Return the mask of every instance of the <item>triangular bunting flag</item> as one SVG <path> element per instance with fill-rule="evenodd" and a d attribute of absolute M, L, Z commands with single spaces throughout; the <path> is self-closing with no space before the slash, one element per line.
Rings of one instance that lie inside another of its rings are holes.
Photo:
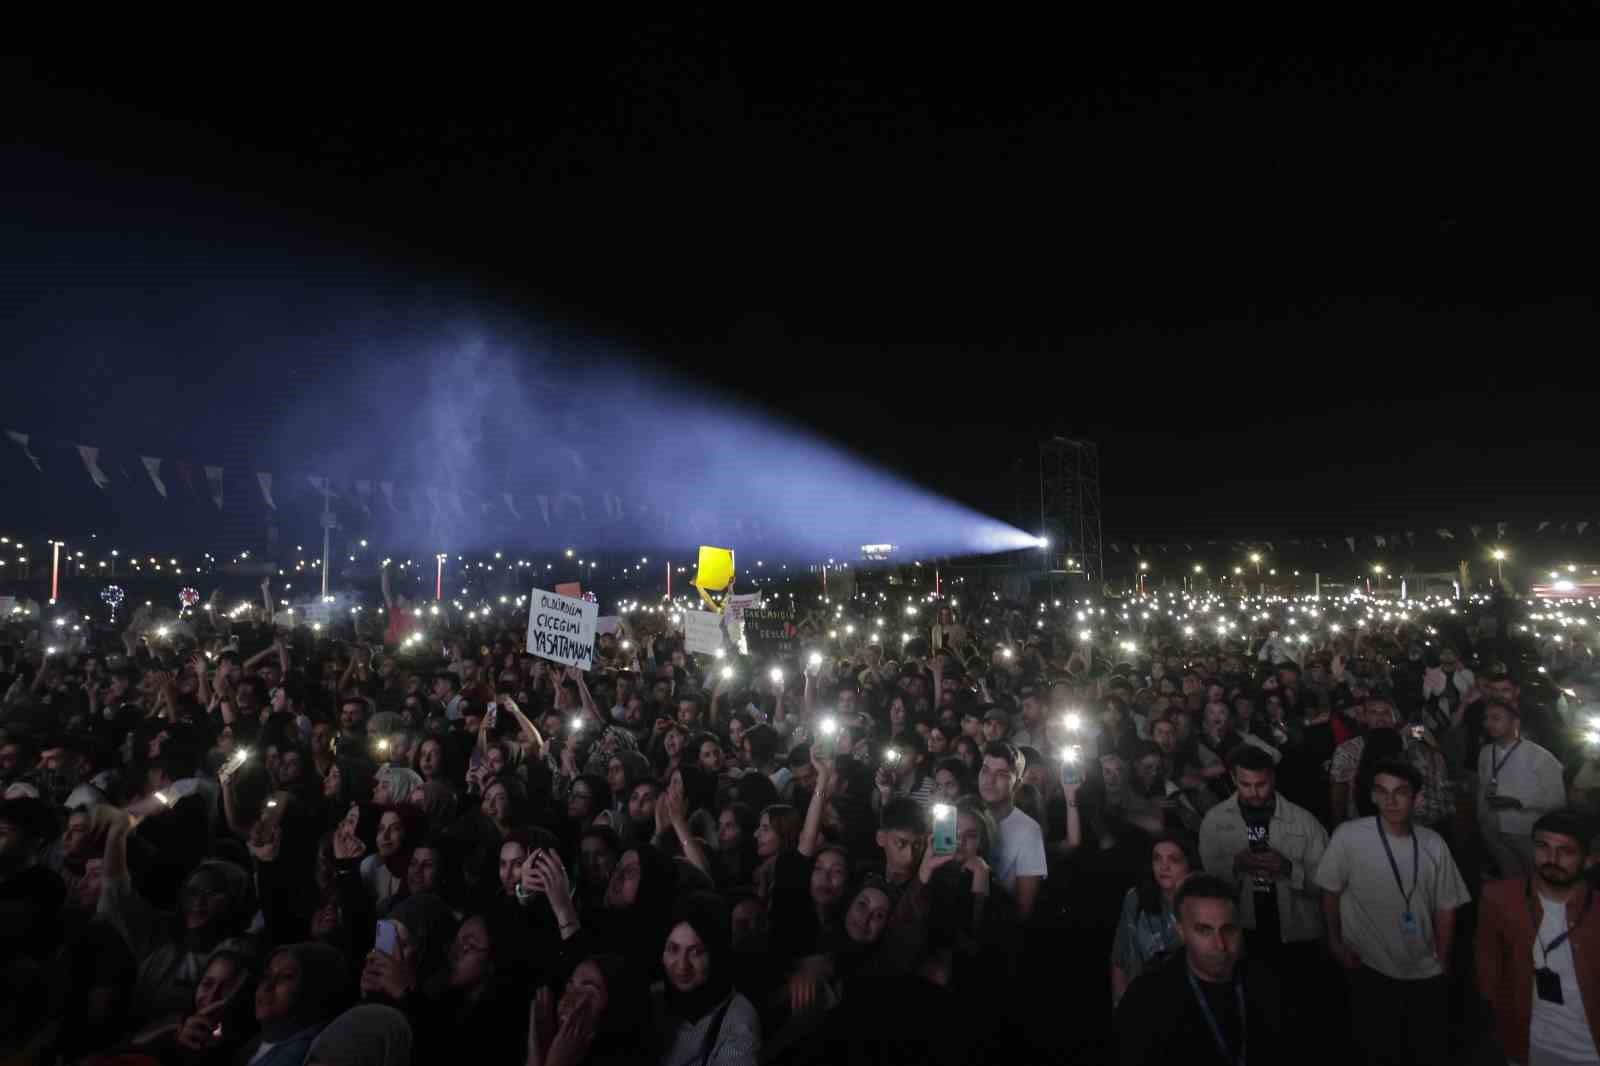
<path fill-rule="evenodd" d="M 1449 529 L 1441 527 L 1436 529 L 1436 533 L 1442 540 L 1455 540 L 1454 534 Z"/>
<path fill-rule="evenodd" d="M 1504 538 L 1508 526 L 1507 522 L 1502 521 L 1497 523 L 1497 536 L 1500 538 Z"/>
<path fill-rule="evenodd" d="M 1549 521 L 1540 521 L 1536 528 L 1536 534 L 1545 532 L 1543 531 L 1552 523 Z"/>
<path fill-rule="evenodd" d="M 163 499 L 167 499 L 168 495 L 166 487 L 160 476 L 159 470 L 162 460 L 158 458 L 141 456 L 141 460 L 147 471 L 155 488 Z"/>
<path fill-rule="evenodd" d="M 501 495 L 506 505 L 507 509 L 515 520 L 521 521 L 522 517 L 515 507 L 512 494 L 504 491 Z"/>
<path fill-rule="evenodd" d="M 223 467 L 206 465 L 204 470 L 210 489 L 211 495 L 214 503 L 220 511 L 223 507 Z"/>
<path fill-rule="evenodd" d="M 1376 535 L 1374 539 L 1377 546 L 1381 548 L 1386 547 L 1386 539 L 1384 535 Z"/>
<path fill-rule="evenodd" d="M 269 508 L 276 510 L 276 505 L 273 499 L 272 492 L 272 475 L 269 473 L 262 473 L 258 472 L 256 475 L 265 501 Z"/>
<path fill-rule="evenodd" d="M 1409 529 L 1405 534 L 1406 540 L 1408 544 L 1414 546 L 1415 542 L 1415 531 Z"/>
<path fill-rule="evenodd" d="M 354 483 L 359 502 L 364 514 L 370 517 L 371 513 L 369 503 L 373 483 L 369 480 L 356 480 Z"/>
<path fill-rule="evenodd" d="M 1576 522 L 1576 530 L 1579 535 L 1583 534 L 1586 528 L 1591 522 L 1584 520 Z"/>
<path fill-rule="evenodd" d="M 451 493 L 450 497 L 453 509 L 460 517 L 466 518 L 467 514 L 463 502 L 463 494 L 459 493 Z"/>
<path fill-rule="evenodd" d="M 104 490 L 110 480 L 98 464 L 99 449 L 95 447 L 76 445 L 77 449 L 84 463 L 88 473 L 96 487 Z"/>
<path fill-rule="evenodd" d="M 1482 529 L 1481 525 L 1468 525 L 1469 531 L 1475 540 L 1477 540 Z"/>
<path fill-rule="evenodd" d="M 1356 538 L 1353 536 L 1348 536 L 1344 538 L 1351 552 L 1354 552 Z"/>
<path fill-rule="evenodd" d="M 6 434 L 11 440 L 19 445 L 27 459 L 35 466 L 36 471 L 42 473 L 42 468 L 39 458 L 29 450 L 29 435 L 7 429 Z"/>
<path fill-rule="evenodd" d="M 550 519 L 550 501 L 547 495 L 541 494 L 536 497 L 544 524 L 549 525 Z"/>
<path fill-rule="evenodd" d="M 386 500 L 391 511 L 397 514 L 401 513 L 395 502 L 394 493 L 394 483 L 390 481 L 382 481 L 380 484 L 380 489 Z"/>
<path fill-rule="evenodd" d="M 1269 552 L 1275 552 L 1275 546 L 1273 542 L 1264 542 Z"/>

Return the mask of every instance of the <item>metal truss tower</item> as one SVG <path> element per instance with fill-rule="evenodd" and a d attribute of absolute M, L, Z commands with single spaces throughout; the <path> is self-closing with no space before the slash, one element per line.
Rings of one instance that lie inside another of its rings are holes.
<path fill-rule="evenodd" d="M 1054 573 L 1081 574 L 1084 582 L 1097 592 L 1105 579 L 1102 540 L 1100 473 L 1097 446 L 1091 442 L 1056 436 L 1040 440 L 1041 534 L 1050 538 L 1047 569 Z"/>

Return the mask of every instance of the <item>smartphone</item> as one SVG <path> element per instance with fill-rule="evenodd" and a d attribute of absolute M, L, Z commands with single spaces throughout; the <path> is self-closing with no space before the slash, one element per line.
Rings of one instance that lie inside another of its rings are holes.
<path fill-rule="evenodd" d="M 932 806 L 932 848 L 935 855 L 953 854 L 956 849 L 956 813 L 954 808 L 946 804 L 939 803 Z"/>
<path fill-rule="evenodd" d="M 1078 746 L 1074 745 L 1065 749 L 1062 754 L 1060 782 L 1065 786 L 1080 785 L 1083 781 L 1083 776 L 1081 764 L 1081 751 Z"/>
<path fill-rule="evenodd" d="M 1424 727 L 1420 725 L 1410 727 L 1410 735 L 1415 739 L 1419 740 L 1423 739 L 1425 731 Z"/>
<path fill-rule="evenodd" d="M 376 950 L 392 957 L 398 956 L 398 936 L 395 923 L 391 920 L 384 919 L 377 922 L 375 944 Z"/>
<path fill-rule="evenodd" d="M 836 741 L 838 730 L 837 722 L 831 718 L 824 718 L 819 725 L 818 731 L 812 742 L 813 753 L 817 757 L 823 759 L 832 759 L 836 752 Z"/>

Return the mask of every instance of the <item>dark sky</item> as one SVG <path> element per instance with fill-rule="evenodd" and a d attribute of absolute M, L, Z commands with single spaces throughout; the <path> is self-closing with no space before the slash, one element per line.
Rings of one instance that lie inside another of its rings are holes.
<path fill-rule="evenodd" d="M 1051 428 L 1101 443 L 1107 539 L 1332 532 L 1370 514 L 1374 528 L 1591 515 L 1577 495 L 1600 459 L 1591 424 L 1600 171 L 1592 114 L 1600 83 L 1594 18 L 1578 5 L 1503 10 L 1494 22 L 1382 23 L 1174 24 L 1161 13 L 1055 22 L 774 24 L 755 14 L 629 26 L 547 24 L 523 49 L 498 54 L 286 55 L 7 61 L 0 90 L 23 112 L 4 148 L 3 264 L 18 311 L 4 331 L 21 386 L 42 385 L 12 417 L 43 433 L 159 438 L 186 449 L 239 419 L 271 419 L 285 378 L 314 386 L 329 357 L 291 344 L 296 324 L 463 300 L 643 354 L 686 377 L 715 380 L 1002 518 L 1037 513 L 1035 441 Z M 61 345 L 90 308 L 97 343 Z M 225 355 L 196 366 L 196 333 Z"/>

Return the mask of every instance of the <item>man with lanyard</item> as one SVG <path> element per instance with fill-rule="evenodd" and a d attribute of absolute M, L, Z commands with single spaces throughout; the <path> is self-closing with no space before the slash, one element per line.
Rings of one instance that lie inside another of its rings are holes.
<path fill-rule="evenodd" d="M 1532 875 L 1534 864 L 1531 828 L 1541 815 L 1565 807 L 1566 797 L 1562 764 L 1547 749 L 1521 736 L 1521 718 L 1515 704 L 1491 699 L 1484 712 L 1484 730 L 1489 739 L 1478 756 L 1477 813 L 1483 839 L 1503 878 L 1525 880 Z"/>
<path fill-rule="evenodd" d="M 1531 831 L 1536 870 L 1530 879 L 1490 882 L 1484 888 L 1475 947 L 1478 989 L 1491 1008 L 1500 1045 L 1508 1060 L 1521 1066 L 1559 1066 L 1600 1062 L 1600 919 L 1591 919 L 1594 891 L 1583 876 L 1589 853 L 1589 829 L 1574 811 L 1557 811 L 1540 817 Z"/>
<path fill-rule="evenodd" d="M 1195 874 L 1184 881 L 1174 896 L 1174 910 L 1183 951 L 1133 981 L 1116 1010 L 1122 1064 L 1174 1063 L 1237 1066 L 1281 1061 L 1281 1014 L 1276 981 L 1253 964 L 1248 975 L 1242 957 L 1243 931 L 1238 921 L 1235 887 L 1209 874 Z"/>
<path fill-rule="evenodd" d="M 1423 784 L 1422 776 L 1408 761 L 1382 761 L 1375 770 L 1371 796 L 1379 814 L 1340 824 L 1316 868 L 1316 880 L 1325 892 L 1323 903 L 1330 953 L 1351 974 L 1353 1024 L 1368 1063 L 1414 1066 L 1448 1061 L 1449 970 L 1455 930 L 1455 910 L 1471 899 L 1445 842 L 1437 833 L 1412 822 Z"/>

